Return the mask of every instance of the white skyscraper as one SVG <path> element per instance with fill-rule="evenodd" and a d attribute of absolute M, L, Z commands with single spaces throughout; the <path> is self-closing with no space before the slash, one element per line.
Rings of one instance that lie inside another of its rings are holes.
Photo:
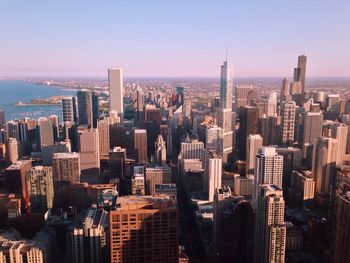
<path fill-rule="evenodd" d="M 232 100 L 233 78 L 233 68 L 226 59 L 221 67 L 221 71 L 220 94 L 220 109 L 218 113 L 218 122 L 219 126 L 223 129 L 223 163 L 227 163 L 227 160 L 233 149 L 233 138 L 232 115 Z"/>
<path fill-rule="evenodd" d="M 123 117 L 123 72 L 121 68 L 109 68 L 108 71 L 109 90 L 110 94 L 110 111 L 117 111 L 119 115 L 122 123 Z"/>
<path fill-rule="evenodd" d="M 284 215 L 285 203 L 283 197 L 283 191 L 275 185 L 264 184 L 264 185 L 259 186 L 255 225 L 255 263 L 265 262 L 266 263 L 285 263 L 286 236 L 286 227 L 284 221 Z"/>
<path fill-rule="evenodd" d="M 254 174 L 255 175 L 254 180 L 253 204 L 253 207 L 256 208 L 257 203 L 258 193 L 260 185 L 267 184 L 272 184 L 282 189 L 283 167 L 283 156 L 278 154 L 275 147 L 262 147 L 259 152 L 259 153 L 256 157 L 256 164 Z"/>
<path fill-rule="evenodd" d="M 214 199 L 215 189 L 217 189 L 221 188 L 222 178 L 222 159 L 220 155 L 219 155 L 214 151 L 207 151 L 205 153 L 204 170 L 205 170 L 204 175 L 203 185 L 204 193 L 205 191 L 208 195 L 208 199 L 211 203 Z"/>
<path fill-rule="evenodd" d="M 273 92 L 270 96 L 267 103 L 267 116 L 275 117 L 277 112 L 277 93 L 275 92 Z"/>
<path fill-rule="evenodd" d="M 246 169 L 247 173 L 253 173 L 255 168 L 256 156 L 259 152 L 259 149 L 262 148 L 263 144 L 263 137 L 262 139 L 261 135 L 257 134 L 254 135 L 250 134 L 247 139 L 247 143 L 246 160 Z"/>
<path fill-rule="evenodd" d="M 164 140 L 162 136 L 163 135 L 158 135 L 157 139 L 155 143 L 155 159 L 158 164 L 161 165 L 166 163 L 166 145 Z"/>

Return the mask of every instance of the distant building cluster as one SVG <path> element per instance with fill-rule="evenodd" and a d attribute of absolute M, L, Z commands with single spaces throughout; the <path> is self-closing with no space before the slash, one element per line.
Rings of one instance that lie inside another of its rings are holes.
<path fill-rule="evenodd" d="M 347 263 L 350 257 L 350 101 L 344 94 L 309 89 L 306 76 L 307 56 L 300 55 L 291 81 L 283 78 L 281 88 L 267 95 L 254 85 L 234 85 L 233 67 L 226 59 L 221 66 L 220 87 L 214 97 L 206 97 L 204 101 L 197 95 L 189 95 L 190 86 L 183 84 L 169 88 L 158 88 L 131 83 L 124 84 L 122 68 L 108 68 L 108 92 L 104 93 L 94 87 L 78 90 L 76 96 L 62 97 L 62 120 L 55 115 L 36 119 L 6 120 L 4 111 L 0 109 L 0 262 L 8 263 L 25 262 L 67 262 L 78 263 L 157 262 L 161 263 L 196 262 L 299 263 L 306 262 Z"/>

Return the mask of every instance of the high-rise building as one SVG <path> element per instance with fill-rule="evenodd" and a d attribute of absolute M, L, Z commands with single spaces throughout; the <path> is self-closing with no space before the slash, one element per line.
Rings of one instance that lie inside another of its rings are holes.
<path fill-rule="evenodd" d="M 109 262 L 109 253 L 108 222 L 108 213 L 102 209 L 99 209 L 95 207 L 91 207 L 83 213 L 79 219 L 68 229 L 67 240 L 68 261 L 76 263 L 94 262 L 98 263 Z"/>
<path fill-rule="evenodd" d="M 145 196 L 130 196 L 126 197 L 119 197 L 117 200 L 117 209 L 110 212 L 110 247 L 111 263 L 124 262 L 148 262 L 171 263 L 178 263 L 178 211 L 174 200 L 166 196 L 153 197 Z"/>
<path fill-rule="evenodd" d="M 115 147 L 110 151 L 109 152 L 110 176 L 112 180 L 114 178 L 118 179 L 122 179 L 125 178 L 126 174 L 126 163 L 126 149 L 124 148 L 119 147 Z"/>
<path fill-rule="evenodd" d="M 110 102 L 110 111 L 117 111 L 120 118 L 122 124 L 123 122 L 123 111 L 124 113 L 123 104 L 123 95 L 124 91 L 123 86 L 123 73 L 122 68 L 113 68 L 115 67 L 108 69 L 108 80 L 109 84 Z"/>
<path fill-rule="evenodd" d="M 345 159 L 345 158 L 347 143 L 348 132 L 349 133 L 348 127 L 346 124 L 338 123 L 333 123 L 335 124 L 330 125 L 332 139 L 333 138 L 337 140 L 337 151 L 336 162 L 337 164 L 341 164 Z"/>
<path fill-rule="evenodd" d="M 218 113 L 219 117 L 218 124 L 223 130 L 223 154 L 222 152 L 223 163 L 226 164 L 232 153 L 233 149 L 233 137 L 232 114 L 232 107 L 233 71 L 233 67 L 227 62 L 229 61 L 225 61 L 221 67 L 220 96 L 220 109 Z"/>
<path fill-rule="evenodd" d="M 290 99 L 291 98 L 290 95 L 290 84 L 289 80 L 285 78 L 286 79 L 283 79 L 282 83 L 282 87 L 280 97 L 280 103 L 282 103 L 282 102 Z"/>
<path fill-rule="evenodd" d="M 133 169 L 133 176 L 131 180 L 131 191 L 132 195 L 145 195 L 145 167 L 143 166 L 134 166 Z"/>
<path fill-rule="evenodd" d="M 158 135 L 157 140 L 155 143 L 155 160 L 157 164 L 162 165 L 166 163 L 166 147 L 165 142 L 162 135 Z"/>
<path fill-rule="evenodd" d="M 50 120 L 52 126 L 53 132 L 53 136 L 55 144 L 57 141 L 58 143 L 59 133 L 59 120 L 57 115 L 51 115 L 47 118 Z"/>
<path fill-rule="evenodd" d="M 30 206 L 33 211 L 42 212 L 46 212 L 46 210 L 53 207 L 54 191 L 54 183 L 53 178 L 52 167 L 46 166 L 36 166 L 27 172 L 26 181 L 28 189 L 28 195 L 30 203 Z"/>
<path fill-rule="evenodd" d="M 258 123 L 258 111 L 257 107 L 249 106 L 245 106 L 240 108 L 240 124 L 238 133 L 239 139 L 238 143 L 238 147 L 240 158 L 244 160 L 246 158 L 246 154 L 247 138 L 250 134 L 255 134 L 257 133 Z"/>
<path fill-rule="evenodd" d="M 79 124 L 86 125 L 90 126 L 91 128 L 93 125 L 93 118 L 92 99 L 92 92 L 88 90 L 84 89 L 85 90 L 78 91 L 77 94 L 78 106 L 79 120 Z"/>
<path fill-rule="evenodd" d="M 9 138 L 6 143 L 6 157 L 8 164 L 12 164 L 18 161 L 19 157 L 19 147 L 17 140 L 14 138 Z"/>
<path fill-rule="evenodd" d="M 158 184 L 164 184 L 171 183 L 171 179 L 172 173 L 171 168 L 168 166 L 150 166 L 145 168 L 145 191 L 146 195 L 155 195 L 155 186 Z"/>
<path fill-rule="evenodd" d="M 312 173 L 315 180 L 315 194 L 329 193 L 331 184 L 331 179 L 333 172 L 335 168 L 337 155 L 337 140 L 332 138 L 320 137 L 315 138 L 313 153 L 312 164 Z"/>
<path fill-rule="evenodd" d="M 283 171 L 283 156 L 277 154 L 275 147 L 262 147 L 259 152 L 259 153 L 256 157 L 256 166 L 254 172 L 255 177 L 254 178 L 254 183 L 253 202 L 254 208 L 256 208 L 258 196 L 259 186 L 266 184 L 271 184 L 275 185 L 281 189 L 282 189 Z"/>
<path fill-rule="evenodd" d="M 349 191 L 344 194 L 340 195 L 338 199 L 336 211 L 335 237 L 334 252 L 334 263 L 345 263 L 349 261 L 350 255 L 350 244 L 348 241 L 348 237 L 350 229 L 350 193 Z"/>
<path fill-rule="evenodd" d="M 20 140 L 19 129 L 19 125 L 18 121 L 14 121 L 10 120 L 12 121 L 8 121 L 5 126 L 5 135 L 6 139 L 11 138 L 15 138 L 19 141 Z"/>
<path fill-rule="evenodd" d="M 247 139 L 247 143 L 246 160 L 246 172 L 251 174 L 254 173 L 256 158 L 256 156 L 259 152 L 260 148 L 262 148 L 263 144 L 263 138 L 258 134 L 252 135 L 250 134 Z"/>
<path fill-rule="evenodd" d="M 283 103 L 282 102 L 281 110 L 281 114 L 282 118 L 281 123 L 281 143 L 284 144 L 289 144 L 294 142 L 295 121 L 296 107 L 296 105 L 294 101 L 287 101 Z"/>
<path fill-rule="evenodd" d="M 81 172 L 83 174 L 99 174 L 100 170 L 99 144 L 99 134 L 97 129 L 83 129 L 78 131 L 79 141 L 80 162 Z"/>
<path fill-rule="evenodd" d="M 28 190 L 26 178 L 27 172 L 32 168 L 32 164 L 31 161 L 26 160 L 22 160 L 13 164 L 5 170 L 5 174 L 6 186 L 7 191 L 13 193 L 22 197 L 22 201 L 25 201 L 25 204 L 28 205 Z"/>
<path fill-rule="evenodd" d="M 277 94 L 278 93 L 274 92 L 269 96 L 267 103 L 267 111 L 266 115 L 269 116 L 273 117 L 276 116 L 277 112 Z"/>
<path fill-rule="evenodd" d="M 109 122 L 107 118 L 105 118 L 103 119 L 98 121 L 97 123 L 97 127 L 99 135 L 99 150 L 100 158 L 107 157 L 109 152 L 110 146 L 110 131 Z"/>
<path fill-rule="evenodd" d="M 65 182 L 75 183 L 80 182 L 80 176 L 81 172 L 80 165 L 80 157 L 79 153 L 55 153 L 53 157 L 52 165 L 54 182 L 56 183 Z"/>
<path fill-rule="evenodd" d="M 183 105 L 184 101 L 184 87 L 176 87 L 176 109 L 177 109 L 181 106 Z"/>
<path fill-rule="evenodd" d="M 220 155 L 214 151 L 207 151 L 205 152 L 204 161 L 204 177 L 202 181 L 203 183 L 203 187 L 204 193 L 206 193 L 210 202 L 214 200 L 215 189 L 221 188 L 222 180 L 222 159 Z"/>
<path fill-rule="evenodd" d="M 291 177 L 292 171 L 301 167 L 302 165 L 303 154 L 301 149 L 296 147 L 279 147 L 275 149 L 277 150 L 276 151 L 279 155 L 283 156 L 283 179 L 282 184 L 283 188 L 286 187 L 290 187 L 291 181 Z"/>
<path fill-rule="evenodd" d="M 216 151 L 220 154 L 223 154 L 223 129 L 219 127 L 216 125 L 211 125 L 206 128 L 205 147 L 205 148 L 208 152 L 210 150 L 214 150 Z"/>
<path fill-rule="evenodd" d="M 62 100 L 61 104 L 62 106 L 62 114 L 63 122 L 72 122 L 72 123 L 76 121 L 76 104 L 75 97 L 70 96 L 68 97 L 63 97 Z"/>
<path fill-rule="evenodd" d="M 235 87 L 235 108 L 238 110 L 242 109 L 240 108 L 242 107 L 250 105 L 251 101 L 257 98 L 257 93 L 256 88 L 250 85 L 238 85 L 236 86 Z"/>
<path fill-rule="evenodd" d="M 138 163 L 147 163 L 148 161 L 147 141 L 147 130 L 145 129 L 135 129 L 134 134 L 134 147 L 136 158 Z"/>
<path fill-rule="evenodd" d="M 42 149 L 44 145 L 46 146 L 53 145 L 54 143 L 53 125 L 49 119 L 45 117 L 41 117 L 38 119 L 37 132 L 37 146 L 39 150 L 43 150 Z"/>
<path fill-rule="evenodd" d="M 306 147 L 315 145 L 314 144 L 314 138 L 316 138 L 322 136 L 323 116 L 322 112 L 306 112 L 302 114 L 302 127 L 300 127 L 301 134 L 299 135 L 300 139 L 299 141 L 301 146 L 303 147 L 303 152 L 306 153 Z M 305 158 L 305 153 L 304 156 Z"/>
<path fill-rule="evenodd" d="M 204 143 L 199 141 L 195 139 L 190 140 L 188 137 L 184 142 L 181 143 L 181 150 L 180 148 L 181 159 L 198 159 L 203 160 L 204 152 Z"/>
<path fill-rule="evenodd" d="M 285 203 L 283 197 L 283 191 L 277 186 L 268 184 L 264 184 L 259 186 L 255 224 L 255 258 L 254 262 L 258 263 L 262 262 L 277 263 L 285 263 L 286 236 L 286 227 L 284 221 L 284 215 Z"/>
<path fill-rule="evenodd" d="M 2 126 L 4 126 L 6 122 L 5 115 L 5 111 L 4 110 L 0 110 L 0 129 L 4 127 Z"/>
<path fill-rule="evenodd" d="M 133 107 L 135 115 L 134 118 L 136 123 L 141 122 L 144 120 L 144 98 L 144 94 L 140 86 L 138 85 L 137 85 L 133 93 Z"/>
<path fill-rule="evenodd" d="M 263 145 L 266 146 L 273 145 L 277 145 L 279 141 L 279 122 L 280 118 L 278 117 L 270 117 L 262 116 L 262 117 L 258 119 L 258 133 L 262 135 L 263 141 Z"/>
<path fill-rule="evenodd" d="M 92 92 L 92 108 L 93 124 L 93 128 L 97 128 L 97 123 L 99 119 L 99 97 L 97 93 L 96 92 Z"/>
<path fill-rule="evenodd" d="M 293 78 L 294 82 L 301 82 L 302 88 L 302 94 L 306 93 L 305 92 L 305 86 L 306 74 L 306 70 L 307 56 L 303 55 L 300 55 L 298 58 L 298 64 L 297 68 L 294 68 L 294 76 Z"/>

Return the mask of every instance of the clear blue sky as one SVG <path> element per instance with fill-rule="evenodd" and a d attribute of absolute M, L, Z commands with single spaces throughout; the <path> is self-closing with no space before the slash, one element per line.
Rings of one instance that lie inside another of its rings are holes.
<path fill-rule="evenodd" d="M 308 67 L 307 72 L 309 76 L 350 76 L 350 0 L 331 1 L 327 0 L 258 0 L 254 1 L 244 0 L 197 0 L 139 0 L 135 1 L 119 0 L 90 1 L 86 0 L 40 0 L 34 1 L 5 0 L 0 2 L 0 75 L 5 76 L 15 75 L 36 76 L 106 76 L 108 66 L 120 66 L 124 68 L 124 75 L 128 77 L 179 77 L 184 76 L 219 77 L 219 67 L 225 57 L 225 48 L 228 47 L 228 59 L 233 64 L 235 77 L 261 76 L 291 76 L 297 61 L 297 56 L 305 51 L 308 58 Z"/>

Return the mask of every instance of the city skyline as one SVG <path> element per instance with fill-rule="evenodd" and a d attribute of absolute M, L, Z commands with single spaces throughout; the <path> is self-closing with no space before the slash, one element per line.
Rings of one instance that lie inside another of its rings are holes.
<path fill-rule="evenodd" d="M 2 76 L 69 77 L 106 77 L 105 69 L 115 65 L 124 68 L 126 77 L 218 77 L 217 68 L 225 57 L 225 49 L 228 48 L 228 59 L 233 65 L 236 77 L 282 77 L 291 76 L 290 68 L 294 66 L 296 56 L 305 53 L 310 59 L 307 71 L 307 76 L 342 77 L 350 76 L 348 64 L 350 53 L 347 48 L 350 42 L 350 38 L 346 35 L 350 22 L 346 12 L 350 6 L 346 1 L 339 1 L 335 4 L 317 1 L 293 1 L 261 3 L 257 1 L 246 3 L 237 3 L 226 1 L 216 4 L 208 2 L 171 2 L 163 6 L 158 0 L 151 3 L 129 1 L 116 4 L 111 2 L 100 3 L 82 2 L 69 3 L 65 1 L 47 3 L 39 0 L 41 6 L 24 3 L 0 3 L 0 14 L 3 20 L 0 29 L 5 37 L 1 44 L 4 53 L 0 62 L 0 71 Z M 296 6 L 303 6 L 294 12 Z M 77 12 L 84 14 L 78 17 Z"/>

